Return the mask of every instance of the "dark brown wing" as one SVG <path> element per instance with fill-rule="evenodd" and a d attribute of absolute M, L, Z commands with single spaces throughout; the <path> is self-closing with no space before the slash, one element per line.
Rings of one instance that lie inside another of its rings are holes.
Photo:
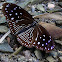
<path fill-rule="evenodd" d="M 4 3 L 3 6 L 2 11 L 6 18 L 10 28 L 12 34 L 16 34 L 14 33 L 18 32 L 18 29 L 19 31 L 21 26 L 22 28 L 21 24 L 23 24 L 27 25 L 33 23 L 34 19 L 32 17 L 28 12 L 17 5 L 16 4 L 8 3 Z"/>
<path fill-rule="evenodd" d="M 23 33 L 19 33 L 17 36 L 17 40 L 23 45 L 27 47 L 36 47 L 36 48 L 41 50 L 44 51 L 48 52 L 54 49 L 54 44 L 53 39 L 46 30 L 46 29 L 41 26 L 42 25 L 37 25 L 33 27 L 32 27 L 27 30 L 23 32 L 21 31 Z"/>
<path fill-rule="evenodd" d="M 41 26 L 42 25 L 37 25 L 34 30 L 33 35 L 35 39 L 33 45 L 34 46 L 36 46 L 36 48 L 44 51 L 48 52 L 52 50 L 53 50 L 55 45 L 54 44 L 53 39 L 46 30 L 46 29 Z"/>
<path fill-rule="evenodd" d="M 28 25 L 26 24 L 31 24 L 34 20 L 30 14 L 25 10 L 23 9 L 19 6 L 15 4 L 9 3 L 4 3 L 3 6 L 2 11 L 4 15 L 5 15 L 7 20 L 9 19 L 9 20 L 13 21 L 13 20 L 17 22 L 18 25 L 24 24 Z"/>
<path fill-rule="evenodd" d="M 32 27 L 27 30 L 23 32 L 18 34 L 17 36 L 16 34 L 17 38 L 17 39 L 19 42 L 20 43 L 25 46 L 28 47 L 32 47 L 32 45 L 34 41 L 33 35 L 34 27 Z"/>

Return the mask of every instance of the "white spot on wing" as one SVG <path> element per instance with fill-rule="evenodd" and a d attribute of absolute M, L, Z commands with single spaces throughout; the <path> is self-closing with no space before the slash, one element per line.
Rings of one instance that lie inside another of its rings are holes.
<path fill-rule="evenodd" d="M 44 44 L 41 45 L 44 46 Z"/>
<path fill-rule="evenodd" d="M 38 42 L 38 46 L 40 43 L 41 42 Z"/>
<path fill-rule="evenodd" d="M 32 43 L 35 44 L 35 43 L 36 42 Z"/>
<path fill-rule="evenodd" d="M 51 51 L 53 48 L 54 47 L 51 47 Z"/>
<path fill-rule="evenodd" d="M 4 9 L 7 10 L 7 8 Z"/>
<path fill-rule="evenodd" d="M 7 16 L 6 14 L 5 16 Z"/>
<path fill-rule="evenodd" d="M 47 46 L 47 43 L 46 44 Z"/>
<path fill-rule="evenodd" d="M 52 40 L 51 39 L 47 41 L 49 42 L 48 43 Z"/>
<path fill-rule="evenodd" d="M 15 13 L 15 15 L 18 15 L 18 13 Z"/>
<path fill-rule="evenodd" d="M 49 36 L 50 38 L 52 37 L 50 36 Z"/>
<path fill-rule="evenodd" d="M 19 14 L 22 15 L 22 13 Z"/>
<path fill-rule="evenodd" d="M 47 49 L 46 46 L 45 49 Z"/>
<path fill-rule="evenodd" d="M 42 38 L 41 36 L 40 39 Z"/>
<path fill-rule="evenodd" d="M 18 17 L 19 19 L 19 16 Z"/>
<path fill-rule="evenodd" d="M 48 50 L 50 50 L 49 47 Z"/>
<path fill-rule="evenodd" d="M 37 37 L 36 36 L 35 41 L 37 41 Z"/>
<path fill-rule="evenodd" d="M 6 11 L 7 13 L 9 12 L 7 11 Z"/>
<path fill-rule="evenodd" d="M 43 35 L 44 37 L 46 36 L 44 35 Z"/>
<path fill-rule="evenodd" d="M 16 8 L 13 9 L 16 10 Z"/>
<path fill-rule="evenodd" d="M 42 40 L 45 41 L 45 39 Z"/>
<path fill-rule="evenodd" d="M 11 19 L 12 20 L 14 20 L 13 16 Z"/>
<path fill-rule="evenodd" d="M 11 16 L 13 14 L 8 14 Z"/>
<path fill-rule="evenodd" d="M 9 4 L 5 6 L 7 7 L 11 6 L 9 5 Z"/>
<path fill-rule="evenodd" d="M 10 11 L 13 12 L 13 10 Z"/>

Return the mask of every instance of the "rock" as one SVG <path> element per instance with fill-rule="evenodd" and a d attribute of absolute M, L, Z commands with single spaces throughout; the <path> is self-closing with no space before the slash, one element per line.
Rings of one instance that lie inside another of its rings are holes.
<path fill-rule="evenodd" d="M 51 50 L 51 54 L 50 52 L 51 56 L 54 56 L 52 57 L 57 58 L 58 54 L 58 52 L 52 51 Z"/>
<path fill-rule="evenodd" d="M 6 0 L 6 2 L 12 3 L 16 3 L 16 0 Z"/>
<path fill-rule="evenodd" d="M 62 56 L 59 57 L 62 62 Z"/>
<path fill-rule="evenodd" d="M 62 41 L 58 40 L 55 40 L 55 42 L 61 44 L 62 46 Z"/>
<path fill-rule="evenodd" d="M 52 56 L 48 56 L 46 59 L 50 62 L 55 62 L 56 61 Z"/>
<path fill-rule="evenodd" d="M 61 56 L 62 56 L 62 51 L 58 51 L 58 55 Z"/>
<path fill-rule="evenodd" d="M 35 50 L 34 52 L 36 56 L 38 59 L 42 59 L 42 55 L 40 50 Z"/>
<path fill-rule="evenodd" d="M 9 31 L 7 30 L 9 29 L 5 26 L 0 26 L 0 31 L 1 33 Z"/>
<path fill-rule="evenodd" d="M 61 8 L 62 6 L 62 2 L 58 2 L 58 4 Z"/>
<path fill-rule="evenodd" d="M 56 21 L 56 24 L 61 25 L 62 25 L 62 21 Z"/>
<path fill-rule="evenodd" d="M 36 8 L 41 11 L 45 11 L 45 10 L 42 4 L 38 4 Z"/>
<path fill-rule="evenodd" d="M 27 60 L 28 59 L 31 57 L 31 54 L 29 50 L 27 50 L 23 52 Z"/>
<path fill-rule="evenodd" d="M 13 50 L 7 42 L 0 44 L 0 51 L 5 52 L 13 52 Z"/>
<path fill-rule="evenodd" d="M 6 19 L 4 15 L 2 18 L 1 16 L 0 23 L 0 24 L 3 23 L 7 22 L 6 21 Z"/>
<path fill-rule="evenodd" d="M 22 2 L 16 3 L 23 8 L 27 7 L 25 6 L 32 2 L 35 0 L 25 0 L 25 1 L 21 3 Z"/>

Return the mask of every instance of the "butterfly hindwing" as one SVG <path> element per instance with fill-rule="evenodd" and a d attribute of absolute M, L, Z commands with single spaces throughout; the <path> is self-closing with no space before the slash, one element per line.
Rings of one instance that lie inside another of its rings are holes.
<path fill-rule="evenodd" d="M 45 28 L 40 25 L 37 25 L 35 30 L 34 28 L 34 34 L 35 32 L 37 33 L 32 35 L 35 37 L 35 40 L 33 44 L 37 47 L 35 48 L 45 51 L 52 51 L 50 50 L 54 49 L 54 44 L 53 39 L 46 30 Z"/>
<path fill-rule="evenodd" d="M 33 38 L 33 34 L 34 28 L 32 27 L 27 30 L 17 35 L 17 39 L 19 42 L 20 43 L 25 46 L 28 47 L 32 47 L 32 43 L 34 42 Z"/>

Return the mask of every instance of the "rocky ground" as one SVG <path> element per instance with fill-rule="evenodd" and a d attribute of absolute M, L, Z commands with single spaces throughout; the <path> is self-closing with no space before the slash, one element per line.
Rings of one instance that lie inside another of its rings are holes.
<path fill-rule="evenodd" d="M 11 34 L 10 34 L 2 41 L 4 42 L 0 44 L 0 52 L 1 50 L 0 55 L 0 62 L 62 62 L 62 33 L 59 32 L 62 31 L 62 21 L 61 16 L 62 18 L 62 12 L 56 12 L 54 13 L 60 15 L 60 21 L 57 17 L 59 17 L 59 16 L 54 17 L 56 18 L 52 18 L 52 15 L 50 18 L 46 17 L 45 19 L 45 17 L 43 18 L 34 19 L 37 20 L 41 22 L 45 22 L 53 25 L 57 27 L 54 28 L 53 26 L 53 28 L 57 30 L 58 29 L 58 32 L 57 31 L 55 35 L 52 36 L 54 36 L 55 48 L 54 50 L 48 53 L 44 53 L 46 52 L 33 48 L 29 48 L 31 49 L 25 47 L 21 45 L 19 46 L 22 47 L 17 55 L 14 55 L 14 53 L 11 57 L 11 54 L 15 52 L 15 50 L 16 52 L 19 47 L 18 45 L 19 45 L 17 41 L 13 35 Z M 36 0 L 31 1 L 33 0 L 27 1 L 29 0 L 24 1 L 24 0 L 23 1 L 21 0 L 20 2 L 16 1 L 18 2 L 14 1 L 10 0 L 12 1 L 8 1 L 10 2 L 17 3 L 20 7 L 22 5 L 23 8 L 28 11 L 31 15 L 35 16 L 41 14 L 43 14 L 49 11 L 50 13 L 51 11 L 50 12 L 51 9 L 47 9 L 47 6 L 44 6 L 48 4 L 45 4 L 49 2 L 48 1 L 44 2 L 45 1 L 41 1 L 39 0 L 39 3 L 37 0 L 35 1 Z M 4 16 L 1 11 L 2 7 L 2 4 L 5 2 L 0 2 L 1 3 L 0 6 L 0 38 L 2 38 L 2 37 L 9 29 L 8 25 Z M 61 9 L 60 5 L 62 6 L 62 2 L 54 2 L 56 5 L 54 9 L 51 10 L 54 12 L 54 10 L 56 10 Z M 58 36 L 57 32 L 58 33 L 60 34 Z M 37 9 L 34 10 L 35 7 Z M 60 4 L 59 6 L 58 3 L 60 3 Z M 59 28 L 57 28 L 58 26 Z M 55 33 L 54 31 L 53 33 Z M 34 5 L 34 8 L 33 7 Z"/>

